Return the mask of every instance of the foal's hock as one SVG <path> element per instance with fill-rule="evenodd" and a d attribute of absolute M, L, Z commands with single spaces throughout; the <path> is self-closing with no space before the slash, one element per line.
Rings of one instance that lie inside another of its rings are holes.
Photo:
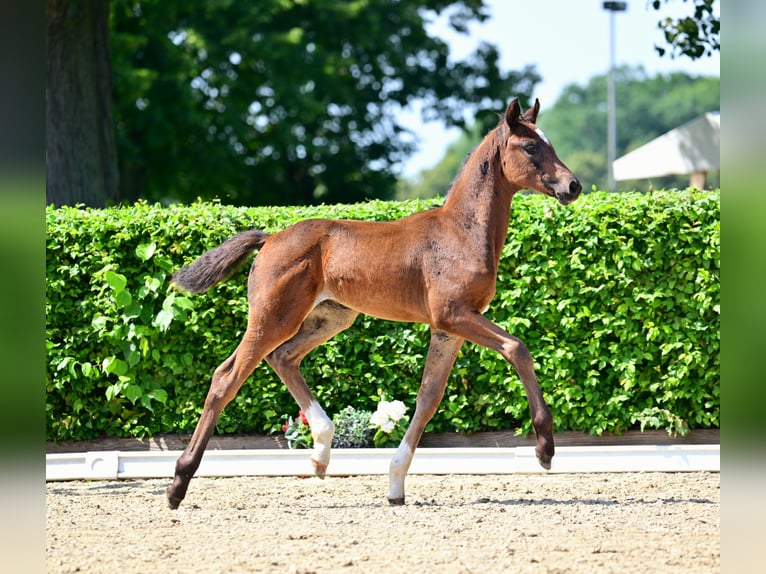
<path fill-rule="evenodd" d="M 315 446 L 311 457 L 316 475 L 323 479 L 329 462 L 333 425 L 300 374 L 300 362 L 310 351 L 350 326 L 359 313 L 396 321 L 425 323 L 431 327 L 431 340 L 414 415 L 390 465 L 388 501 L 392 504 L 404 504 L 404 479 L 424 429 L 436 411 L 458 351 L 465 340 L 496 350 L 517 370 L 525 389 L 537 439 L 536 454 L 540 464 L 548 470 L 554 453 L 552 417 L 540 391 L 529 352 L 521 340 L 509 334 L 483 316 L 494 295 L 499 260 L 508 230 L 511 200 L 517 191 L 527 189 L 550 195 L 566 206 L 580 195 L 581 183 L 559 159 L 545 135 L 535 125 L 540 102 L 522 114 L 518 100 L 514 97 L 497 127 L 490 132 L 466 160 L 441 207 L 389 222 L 373 222 L 317 219 L 302 221 L 272 236 L 258 230 L 243 231 L 173 275 L 175 286 L 199 294 L 226 278 L 258 248 L 248 280 L 249 313 L 246 332 L 233 354 L 215 370 L 200 419 L 190 441 L 176 463 L 174 479 L 166 494 L 170 507 L 176 509 L 185 496 L 219 416 L 260 361 L 265 359 L 279 376 L 308 418 Z"/>

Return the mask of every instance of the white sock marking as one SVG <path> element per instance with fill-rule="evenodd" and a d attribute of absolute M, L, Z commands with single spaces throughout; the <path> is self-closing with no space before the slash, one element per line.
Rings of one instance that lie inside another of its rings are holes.
<path fill-rule="evenodd" d="M 406 443 L 402 442 L 397 449 L 391 461 L 389 473 L 389 492 L 388 496 L 389 500 L 403 499 L 405 494 L 404 483 L 406 476 L 414 454 L 414 450 Z"/>
<path fill-rule="evenodd" d="M 304 412 L 309 422 L 314 442 L 314 452 L 313 459 L 325 465 L 329 463 L 332 438 L 334 430 L 334 425 L 320 405 L 316 402 L 312 401 Z"/>

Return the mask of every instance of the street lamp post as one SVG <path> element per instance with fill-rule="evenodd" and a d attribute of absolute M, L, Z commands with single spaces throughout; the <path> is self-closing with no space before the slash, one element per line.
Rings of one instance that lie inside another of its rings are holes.
<path fill-rule="evenodd" d="M 609 12 L 610 22 L 610 61 L 607 79 L 607 155 L 608 177 L 608 187 L 609 191 L 616 191 L 616 186 L 613 169 L 613 163 L 616 158 L 616 138 L 617 134 L 616 113 L 616 96 L 614 72 L 615 70 L 615 46 L 616 42 L 615 23 L 615 13 L 627 10 L 627 2 L 611 1 L 603 1 L 603 8 Z"/>

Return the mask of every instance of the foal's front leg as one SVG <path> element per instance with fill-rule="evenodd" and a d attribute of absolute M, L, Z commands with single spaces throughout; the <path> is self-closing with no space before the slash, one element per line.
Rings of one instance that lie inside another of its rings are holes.
<path fill-rule="evenodd" d="M 404 482 L 415 451 L 426 425 L 434 415 L 443 396 L 449 374 L 464 339 L 436 330 L 431 330 L 431 340 L 421 384 L 416 401 L 416 409 L 411 422 L 403 439 L 390 463 L 389 480 L 390 486 L 388 496 L 389 503 L 393 505 L 403 505 L 405 498 Z"/>
<path fill-rule="evenodd" d="M 497 351 L 514 367 L 522 381 L 528 400 L 530 412 L 537 439 L 536 454 L 539 464 L 547 470 L 551 468 L 551 461 L 555 451 L 553 433 L 553 417 L 543 397 L 534 369 L 534 362 L 527 348 L 520 339 L 511 335 L 476 311 L 465 309 L 454 313 L 450 320 L 449 331 L 458 333 L 467 340 Z"/>

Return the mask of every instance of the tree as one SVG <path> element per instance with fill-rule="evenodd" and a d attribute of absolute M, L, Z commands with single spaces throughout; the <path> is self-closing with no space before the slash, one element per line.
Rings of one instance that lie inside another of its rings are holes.
<path fill-rule="evenodd" d="M 711 56 L 713 52 L 720 51 L 720 17 L 715 15 L 714 8 L 715 0 L 692 0 L 693 15 L 683 17 L 675 19 L 667 17 L 659 21 L 658 26 L 664 33 L 665 40 L 669 47 L 671 57 L 683 55 L 695 60 L 705 55 Z M 668 48 L 655 45 L 655 49 L 661 57 L 666 54 Z M 655 10 L 661 10 L 662 0 L 653 0 L 651 4 Z M 666 4 L 671 0 L 665 0 Z"/>
<path fill-rule="evenodd" d="M 618 135 L 616 145 L 618 156 L 628 152 L 650 141 L 656 137 L 706 112 L 720 109 L 720 80 L 716 78 L 692 76 L 679 72 L 648 77 L 642 67 L 623 66 L 616 70 L 617 101 L 621 103 L 617 110 Z M 587 190 L 594 184 L 601 189 L 605 188 L 607 177 L 606 160 L 606 76 L 594 76 L 585 86 L 572 84 L 566 87 L 554 105 L 540 116 L 539 123 L 556 147 L 558 154 L 577 175 Z M 659 178 L 651 183 L 654 188 L 684 187 L 689 184 L 686 177 Z M 621 182 L 617 188 L 621 190 L 635 189 L 640 182 Z"/>
<path fill-rule="evenodd" d="M 482 0 L 400 2 L 396 0 L 369 0 L 362 2 L 261 0 L 257 3 L 201 0 L 114 0 L 111 23 L 118 146 L 125 197 L 185 201 L 216 197 L 227 203 L 260 204 L 347 202 L 390 197 L 394 190 L 397 166 L 413 149 L 411 133 L 395 121 L 395 112 L 415 99 L 423 101 L 426 118 L 440 118 L 450 125 L 461 125 L 470 112 L 503 109 L 509 94 L 529 95 L 538 79 L 532 68 L 501 74 L 496 47 L 484 43 L 466 61 L 450 61 L 448 44 L 427 34 L 424 24 L 428 15 L 449 10 L 452 27 L 465 31 L 467 21 L 486 19 Z"/>
<path fill-rule="evenodd" d="M 46 202 L 58 205 L 82 203 L 89 206 L 101 207 L 118 199 L 118 173 L 112 111 L 111 74 L 108 44 L 108 29 L 109 3 L 102 0 L 46 0 L 47 65 L 46 84 Z"/>

